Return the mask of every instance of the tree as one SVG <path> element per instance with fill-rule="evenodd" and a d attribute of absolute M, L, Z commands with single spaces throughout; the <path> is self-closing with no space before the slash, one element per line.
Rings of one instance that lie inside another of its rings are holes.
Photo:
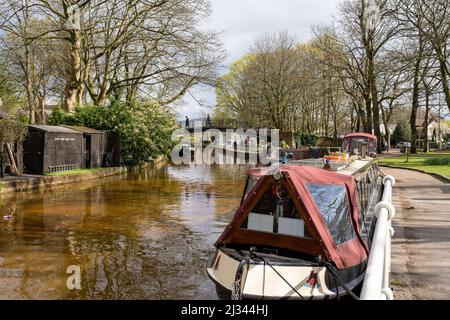
<path fill-rule="evenodd" d="M 234 63 L 227 74 L 218 79 L 216 88 L 217 96 L 217 104 L 215 116 L 235 120 L 230 122 L 246 127 L 261 128 L 261 127 L 276 128 L 285 131 L 299 131 L 337 137 L 340 132 L 347 131 L 350 126 L 350 111 L 348 105 L 348 98 L 342 84 L 338 70 L 333 67 L 337 58 L 334 52 L 326 51 L 316 43 L 320 42 L 316 39 L 304 44 L 296 43 L 294 39 L 284 32 L 279 34 L 266 36 L 256 40 L 250 53 Z"/>
<path fill-rule="evenodd" d="M 23 93 L 21 90 L 17 90 L 14 85 L 13 81 L 10 80 L 8 74 L 4 71 L 4 67 L 0 64 L 0 109 L 8 113 L 14 113 L 21 107 L 22 103 L 22 97 Z"/>
<path fill-rule="evenodd" d="M 378 81 L 379 68 L 377 64 L 379 54 L 388 46 L 390 41 L 396 36 L 399 31 L 398 21 L 394 17 L 395 10 L 397 5 L 396 1 L 386 0 L 382 0 L 378 1 L 374 0 L 369 1 L 365 0 L 348 0 L 343 3 L 340 8 L 341 25 L 344 31 L 344 35 L 341 38 L 346 45 L 350 50 L 352 56 L 356 57 L 356 61 L 362 61 L 361 67 L 365 85 L 363 94 L 366 103 L 367 123 L 367 129 L 373 130 L 378 139 L 378 152 L 382 153 L 380 125 L 380 113 Z"/>
<path fill-rule="evenodd" d="M 110 0 L 100 1 L 74 0 L 69 2 L 65 0 L 23 0 L 20 4 L 8 0 L 1 7 L 0 26 L 5 33 L 2 38 L 14 35 L 22 42 L 20 56 L 27 63 L 23 63 L 31 108 L 35 110 L 36 100 L 32 94 L 33 88 L 33 75 L 40 75 L 35 69 L 36 64 L 32 62 L 29 47 L 41 43 L 52 47 L 52 51 L 64 52 L 62 60 L 51 64 L 64 66 L 64 73 L 58 77 L 64 89 L 63 100 L 67 111 L 72 112 L 75 106 L 91 101 L 98 106 L 103 106 L 109 101 L 121 99 L 126 101 L 128 105 L 138 98 L 152 99 L 159 104 L 170 104 L 185 94 L 188 89 L 199 83 L 213 84 L 216 68 L 223 59 L 224 55 L 217 33 L 199 28 L 200 21 L 209 15 L 210 8 L 208 0 Z M 46 92 L 39 90 L 42 99 Z M 39 26 L 30 22 L 39 20 Z"/>
<path fill-rule="evenodd" d="M 400 0 L 404 14 L 408 20 L 419 32 L 424 37 L 429 41 L 434 52 L 434 55 L 438 62 L 442 88 L 447 106 L 450 110 L 450 90 L 449 86 L 450 74 L 450 44 L 449 40 L 450 36 L 450 3 L 446 0 L 427 1 L 425 0 Z"/>
<path fill-rule="evenodd" d="M 407 121 L 400 121 L 397 125 L 393 133 L 392 137 L 392 141 L 394 144 L 398 144 L 400 142 L 410 142 L 411 140 L 411 132 L 410 127 Z"/>

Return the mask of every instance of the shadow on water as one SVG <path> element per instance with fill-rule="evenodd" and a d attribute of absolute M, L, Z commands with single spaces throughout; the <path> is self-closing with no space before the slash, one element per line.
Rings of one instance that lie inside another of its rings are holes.
<path fill-rule="evenodd" d="M 0 298 L 71 299 L 207 299 L 215 298 L 215 290 L 205 274 L 205 265 L 214 243 L 239 204 L 246 174 L 246 166 L 176 166 L 166 165 L 139 172 L 61 188 L 49 192 L 18 195 L 1 201 L 0 240 L 0 282 L 2 286 Z M 68 290 L 66 269 L 71 265 L 80 265 L 82 290 Z"/>

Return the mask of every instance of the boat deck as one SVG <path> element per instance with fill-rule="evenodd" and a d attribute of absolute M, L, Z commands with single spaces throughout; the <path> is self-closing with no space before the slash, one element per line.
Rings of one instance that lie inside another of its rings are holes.
<path fill-rule="evenodd" d="M 359 159 L 347 161 L 330 161 L 331 170 L 339 173 L 352 176 L 359 172 L 363 171 L 375 161 L 373 158 L 366 158 L 364 159 Z M 323 159 L 306 159 L 304 160 L 291 161 L 286 165 L 293 165 L 310 166 L 320 168 L 324 168 L 324 163 Z"/>

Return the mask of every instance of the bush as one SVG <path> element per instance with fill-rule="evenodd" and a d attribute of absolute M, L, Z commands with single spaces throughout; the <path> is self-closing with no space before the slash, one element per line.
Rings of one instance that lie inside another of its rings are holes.
<path fill-rule="evenodd" d="M 114 132 L 119 134 L 121 139 L 122 154 L 122 161 L 127 164 L 137 164 L 145 162 L 160 155 L 169 155 L 173 147 L 171 139 L 172 132 L 177 128 L 177 122 L 175 114 L 169 108 L 160 106 L 156 103 L 150 103 L 136 104 L 128 107 L 118 101 L 107 107 L 100 107 L 91 105 L 87 105 L 82 107 L 76 107 L 73 114 L 69 114 L 60 109 L 55 109 L 52 114 L 50 124 L 55 125 L 66 124 L 80 126 L 84 126 L 98 130 Z"/>
<path fill-rule="evenodd" d="M 67 119 L 70 115 L 64 111 L 61 107 L 55 107 L 50 115 L 48 120 L 48 124 L 51 125 L 57 126 L 65 123 Z"/>
<path fill-rule="evenodd" d="M 425 159 L 425 164 L 428 165 L 432 166 L 441 165 L 450 165 L 450 157 L 432 157 Z"/>
<path fill-rule="evenodd" d="M 319 138 L 316 134 L 310 133 L 296 132 L 294 135 L 295 140 L 298 146 L 299 145 L 309 147 L 316 146 L 317 142 Z"/>
<path fill-rule="evenodd" d="M 18 141 L 22 141 L 27 135 L 28 131 L 27 126 L 20 122 L 12 119 L 0 119 L 0 146 L 6 143 L 12 144 Z"/>
<path fill-rule="evenodd" d="M 125 118 L 120 122 L 114 130 L 119 133 L 121 137 L 122 153 L 123 161 L 127 163 L 141 163 L 149 160 L 159 155 L 169 155 L 174 145 L 171 139 L 173 131 L 177 128 L 178 124 L 176 117 L 172 110 L 166 107 L 162 107 L 155 103 L 140 105 L 133 105 L 128 111 Z"/>

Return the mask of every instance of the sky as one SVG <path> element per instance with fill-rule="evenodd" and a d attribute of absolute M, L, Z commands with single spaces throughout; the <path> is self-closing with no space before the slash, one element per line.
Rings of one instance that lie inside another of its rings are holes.
<path fill-rule="evenodd" d="M 300 42 L 305 42 L 312 38 L 311 26 L 330 23 L 337 10 L 337 4 L 342 0 L 210 0 L 213 12 L 204 23 L 205 28 L 222 32 L 222 40 L 228 56 L 219 72 L 223 74 L 227 72 L 231 64 L 247 53 L 254 42 L 260 36 L 286 31 Z M 175 107 L 178 117 L 183 120 L 186 115 L 192 119 L 205 117 L 207 113 L 211 113 L 215 103 L 215 97 L 214 88 L 200 85 L 190 90 L 183 99 Z"/>

